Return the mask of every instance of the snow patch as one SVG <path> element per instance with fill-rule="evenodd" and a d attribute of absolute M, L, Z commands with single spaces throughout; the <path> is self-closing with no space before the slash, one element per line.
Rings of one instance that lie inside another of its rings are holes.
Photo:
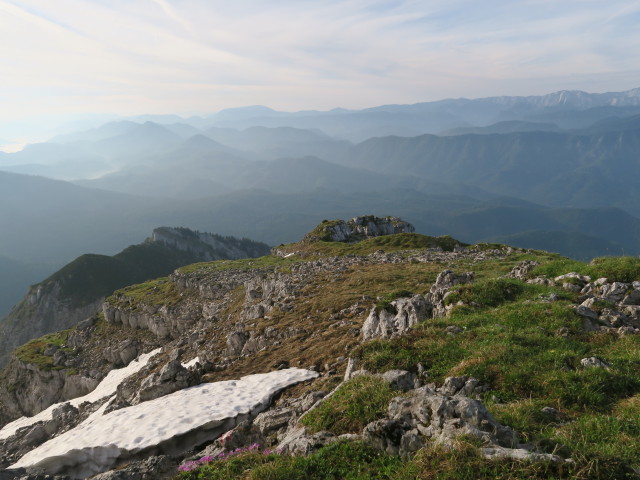
<path fill-rule="evenodd" d="M 199 357 L 195 357 L 195 358 L 186 363 L 183 363 L 182 366 L 187 369 L 194 366 L 198 363 L 200 362 L 200 361 Z"/>
<path fill-rule="evenodd" d="M 291 385 L 317 377 L 318 373 L 303 369 L 291 368 L 268 373 L 245 376 L 236 381 L 225 381 L 198 385 L 143 403 L 111 412 L 105 415 L 93 415 L 75 428 L 45 443 L 28 453 L 10 468 L 34 466 L 41 468 L 48 474 L 62 473 L 79 479 L 109 469 L 115 465 L 119 459 L 123 460 L 150 447 L 157 447 L 169 454 L 174 447 L 184 451 L 204 441 L 214 439 L 235 424 L 235 420 L 254 415 L 268 407 L 274 394 Z"/>
<path fill-rule="evenodd" d="M 159 353 L 161 349 L 156 349 L 149 353 L 140 355 L 138 358 L 132 361 L 125 368 L 111 370 L 92 392 L 82 397 L 78 397 L 67 402 L 63 402 L 52 405 L 36 415 L 31 417 L 22 417 L 4 426 L 0 431 L 0 440 L 5 439 L 13 435 L 18 429 L 32 425 L 39 421 L 47 421 L 52 419 L 52 411 L 65 403 L 69 403 L 76 407 L 85 402 L 94 403 L 104 398 L 115 394 L 118 386 L 124 380 L 137 372 L 147 365 L 148 361 L 154 356 Z"/>

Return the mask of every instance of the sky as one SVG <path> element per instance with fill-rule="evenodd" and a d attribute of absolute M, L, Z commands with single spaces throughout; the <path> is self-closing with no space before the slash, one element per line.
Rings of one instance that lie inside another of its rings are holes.
<path fill-rule="evenodd" d="M 640 85 L 640 0 L 327 0 L 0 0 L 0 143 L 11 125 L 26 125 L 29 119 L 91 112 L 124 115 L 172 113 L 186 115 L 214 113 L 224 108 L 258 104 L 289 111 L 310 109 L 361 108 L 392 103 L 411 103 L 461 97 L 474 98 L 499 95 L 538 95 L 566 89 L 578 89 L 591 92 L 624 91 Z"/>

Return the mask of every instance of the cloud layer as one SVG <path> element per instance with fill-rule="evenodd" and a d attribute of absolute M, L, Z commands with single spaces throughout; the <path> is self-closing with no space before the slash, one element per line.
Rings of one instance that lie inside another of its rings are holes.
<path fill-rule="evenodd" d="M 622 90 L 640 86 L 640 3 L 623 0 L 596 1 L 586 0 L 485 0 L 452 0 L 445 2 L 430 0 L 328 0 L 323 2 L 303 0 L 60 0 L 0 0 L 0 114 L 3 119 L 46 113 L 95 111 L 126 114 L 172 112 L 181 113 L 212 112 L 230 106 L 264 104 L 281 109 L 332 108 L 337 106 L 358 108 L 386 103 L 410 103 L 458 96 L 475 97 L 502 94 L 540 94 L 561 89 L 583 89 L 591 91 Z"/>

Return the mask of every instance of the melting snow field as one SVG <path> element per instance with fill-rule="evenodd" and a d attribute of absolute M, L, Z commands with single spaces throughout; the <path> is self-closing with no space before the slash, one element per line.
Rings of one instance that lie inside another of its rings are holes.
<path fill-rule="evenodd" d="M 141 355 L 136 359 L 130 362 L 126 367 L 119 369 L 111 370 L 95 389 L 87 395 L 70 400 L 66 402 L 55 404 L 51 406 L 34 416 L 30 417 L 22 417 L 4 426 L 0 431 L 0 440 L 5 439 L 11 436 L 20 428 L 34 424 L 39 421 L 43 421 L 52 420 L 52 411 L 64 403 L 69 403 L 76 407 L 85 402 L 93 403 L 116 393 L 116 389 L 121 382 L 146 366 L 149 360 L 154 356 L 159 353 L 161 349 L 157 349 L 149 353 Z"/>
<path fill-rule="evenodd" d="M 74 429 L 48 441 L 25 455 L 10 468 L 37 466 L 52 474 L 60 472 L 80 478 L 109 469 L 122 456 L 127 456 L 202 428 L 206 429 L 221 425 L 227 420 L 243 414 L 256 413 L 268 406 L 274 394 L 291 385 L 317 377 L 318 373 L 307 370 L 292 368 L 267 373 L 246 376 L 236 381 L 225 381 L 198 385 L 149 401 L 102 415 L 97 412 Z"/>

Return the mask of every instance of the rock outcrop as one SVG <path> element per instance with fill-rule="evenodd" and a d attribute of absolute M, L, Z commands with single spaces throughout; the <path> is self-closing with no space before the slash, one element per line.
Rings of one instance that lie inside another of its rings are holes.
<path fill-rule="evenodd" d="M 462 437 L 474 439 L 482 444 L 481 453 L 489 458 L 505 457 L 541 461 L 563 461 L 559 456 L 532 452 L 520 445 L 515 431 L 497 422 L 480 401 L 470 397 L 483 391 L 476 379 L 467 377 L 449 377 L 439 389 L 432 384 L 413 390 L 407 395 L 395 398 L 390 402 L 386 417 L 367 424 L 362 433 L 362 439 L 378 449 L 389 454 L 409 457 L 428 444 L 433 443 L 453 448 Z"/>
<path fill-rule="evenodd" d="M 413 326 L 429 318 L 443 317 L 447 315 L 451 307 L 445 304 L 445 300 L 451 288 L 457 284 L 473 282 L 474 272 L 466 272 L 462 274 L 457 274 L 448 269 L 438 275 L 436 281 L 425 296 L 419 295 L 413 295 L 409 297 L 398 298 L 390 302 L 388 306 L 382 307 L 377 306 L 372 308 L 361 329 L 362 342 L 377 338 L 389 338 L 404 334 Z"/>
<path fill-rule="evenodd" d="M 582 302 L 575 306 L 575 311 L 582 319 L 584 331 L 614 331 L 622 335 L 640 333 L 640 282 L 636 281 L 628 283 L 622 282 L 610 282 L 605 278 L 600 278 L 593 281 L 590 277 L 571 272 L 555 278 L 554 282 L 561 285 L 566 290 L 580 294 L 579 301 Z"/>
<path fill-rule="evenodd" d="M 452 448 L 463 438 L 475 440 L 482 445 L 479 452 L 487 458 L 512 458 L 521 460 L 563 462 L 559 456 L 535 452 L 519 443 L 518 436 L 514 430 L 497 422 L 480 401 L 472 397 L 486 391 L 475 378 L 464 377 L 450 377 L 438 388 L 433 384 L 415 388 L 405 381 L 399 389 L 409 392 L 391 400 L 385 417 L 367 424 L 360 434 L 348 434 L 337 436 L 326 430 L 312 434 L 303 426 L 292 421 L 296 415 L 285 414 L 286 421 L 278 422 L 280 442 L 276 450 L 282 454 L 299 455 L 309 455 L 324 446 L 339 440 L 362 440 L 377 449 L 387 454 L 410 457 L 428 444 L 437 444 Z M 235 438 L 229 448 L 245 445 L 252 441 L 265 441 L 259 434 L 255 419 L 253 428 L 248 425 L 229 433 L 229 438 Z M 407 378 L 407 372 L 394 371 L 385 373 L 381 377 L 392 380 L 396 378 Z M 283 425 L 288 425 L 288 429 L 282 430 Z M 390 383 L 394 389 L 400 386 Z"/>
<path fill-rule="evenodd" d="M 94 389 L 100 381 L 87 375 L 71 374 L 65 370 L 43 370 L 34 365 L 22 362 L 14 358 L 6 369 L 6 375 L 3 381 L 15 387 L 8 391 L 0 389 L 0 401 L 8 409 L 3 413 L 11 418 L 34 415 L 54 403 L 60 402 L 84 395 Z"/>
<path fill-rule="evenodd" d="M 432 318 L 433 314 L 433 305 L 427 302 L 422 295 L 412 295 L 414 296 L 394 300 L 385 308 L 373 307 L 370 312 L 362 327 L 362 341 L 367 341 L 374 338 L 388 338 L 401 335 L 405 333 L 412 327 L 428 318 Z"/>
<path fill-rule="evenodd" d="M 447 315 L 451 307 L 446 304 L 445 300 L 451 289 L 455 285 L 473 282 L 474 278 L 474 272 L 466 272 L 461 274 L 457 274 L 448 269 L 439 274 L 426 297 L 426 300 L 433 305 L 433 317 L 443 317 Z"/>
<path fill-rule="evenodd" d="M 385 217 L 383 218 L 370 215 L 355 217 L 348 221 L 341 220 L 327 221 L 323 222 L 305 237 L 305 240 L 311 241 L 316 240 L 339 242 L 354 242 L 369 238 L 400 233 L 411 233 L 415 232 L 415 228 L 411 224 L 396 217 Z"/>

